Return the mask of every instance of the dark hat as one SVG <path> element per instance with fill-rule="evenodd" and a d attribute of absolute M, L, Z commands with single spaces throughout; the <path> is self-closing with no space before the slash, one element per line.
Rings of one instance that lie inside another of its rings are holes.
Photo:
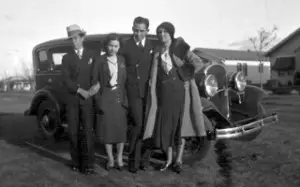
<path fill-rule="evenodd" d="M 69 26 L 65 29 L 67 30 L 68 38 L 72 38 L 74 36 L 78 34 L 79 35 L 83 36 L 87 33 L 77 25 L 75 24 Z"/>
<path fill-rule="evenodd" d="M 173 40 L 174 38 L 175 28 L 173 24 L 169 22 L 164 22 L 162 23 L 157 27 L 156 32 L 158 35 L 158 30 L 161 28 L 165 29 L 170 35 Z"/>

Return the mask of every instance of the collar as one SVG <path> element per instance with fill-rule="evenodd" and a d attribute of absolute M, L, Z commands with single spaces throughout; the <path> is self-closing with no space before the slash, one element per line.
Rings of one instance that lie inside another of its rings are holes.
<path fill-rule="evenodd" d="M 141 42 L 143 46 L 144 48 L 145 46 L 146 40 L 146 36 Z M 139 46 L 139 43 L 135 38 L 134 36 L 133 38 L 135 42 L 137 46 L 138 44 Z"/>
<path fill-rule="evenodd" d="M 114 59 L 111 58 L 107 56 L 106 58 L 107 58 L 108 63 L 115 65 L 119 64 L 118 63 L 118 57 L 117 57 Z M 116 61 L 113 61 L 114 60 Z"/>
<path fill-rule="evenodd" d="M 78 54 L 78 50 L 81 57 L 83 53 L 83 48 L 78 49 L 80 50 L 75 49 L 75 53 Z"/>

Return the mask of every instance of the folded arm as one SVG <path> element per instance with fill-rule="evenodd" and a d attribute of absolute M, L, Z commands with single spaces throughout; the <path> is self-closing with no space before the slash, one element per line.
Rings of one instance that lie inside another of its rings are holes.
<path fill-rule="evenodd" d="M 204 66 L 204 64 L 201 58 L 191 51 L 188 51 L 185 57 L 185 61 L 189 64 L 190 64 L 194 67 L 195 71 L 195 73 L 199 72 L 199 70 L 201 70 Z"/>
<path fill-rule="evenodd" d="M 190 51 L 188 51 L 184 59 L 184 63 L 178 70 L 179 73 L 181 78 L 185 81 L 187 81 L 193 79 L 195 75 L 195 73 L 199 72 L 204 66 L 204 64 L 200 57 L 199 57 L 192 52 Z"/>

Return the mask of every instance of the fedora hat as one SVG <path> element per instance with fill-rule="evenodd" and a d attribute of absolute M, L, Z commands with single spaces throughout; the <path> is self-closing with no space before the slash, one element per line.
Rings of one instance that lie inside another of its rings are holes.
<path fill-rule="evenodd" d="M 66 28 L 68 36 L 68 38 L 72 38 L 73 36 L 78 35 L 84 36 L 86 33 L 85 31 L 76 24 L 72 24 L 74 25 L 71 25 Z"/>

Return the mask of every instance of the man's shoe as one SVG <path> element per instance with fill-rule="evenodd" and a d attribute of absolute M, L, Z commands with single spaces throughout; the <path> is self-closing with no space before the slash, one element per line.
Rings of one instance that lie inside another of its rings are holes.
<path fill-rule="evenodd" d="M 139 169 L 140 167 L 140 170 L 146 171 L 149 167 L 149 163 L 141 163 Z"/>
<path fill-rule="evenodd" d="M 86 168 L 83 170 L 83 174 L 87 175 L 91 175 L 96 174 L 95 169 L 93 168 Z"/>
<path fill-rule="evenodd" d="M 69 165 L 69 166 L 73 172 L 79 172 L 80 171 L 78 166 L 74 165 Z"/>
<path fill-rule="evenodd" d="M 133 167 L 129 167 L 128 170 L 130 172 L 136 174 L 138 171 L 139 170 Z"/>

